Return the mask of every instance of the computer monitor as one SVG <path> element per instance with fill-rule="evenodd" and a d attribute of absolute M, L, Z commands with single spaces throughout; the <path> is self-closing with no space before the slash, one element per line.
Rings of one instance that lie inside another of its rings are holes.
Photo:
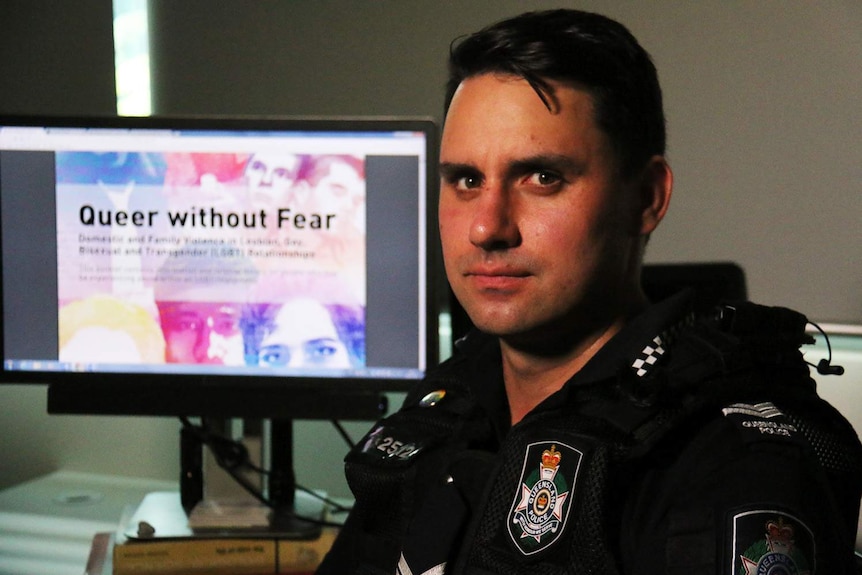
<path fill-rule="evenodd" d="M 428 120 L 389 118 L 66 118 L 0 117 L 0 295 L 2 328 L 0 382 L 49 384 L 48 411 L 54 413 L 288 419 L 370 419 L 382 413 L 382 391 L 405 389 L 437 361 L 436 249 L 435 198 L 435 126 Z"/>
<path fill-rule="evenodd" d="M 338 394 L 362 390 L 404 389 L 435 361 L 437 324 L 432 287 L 433 178 L 428 169 L 434 144 L 434 126 L 428 121 L 395 119 L 94 119 L 0 118 L 0 288 L 2 295 L 2 381 L 49 383 L 68 392 L 55 411 L 90 411 L 121 414 L 182 415 L 204 414 L 207 404 L 219 415 L 278 415 L 281 404 L 254 405 L 252 390 L 272 390 L 285 399 L 301 389 Z M 208 393 L 243 391 L 244 402 L 219 407 Z M 77 386 L 105 386 L 106 396 L 76 395 Z M 126 387 L 142 394 L 123 404 Z"/>

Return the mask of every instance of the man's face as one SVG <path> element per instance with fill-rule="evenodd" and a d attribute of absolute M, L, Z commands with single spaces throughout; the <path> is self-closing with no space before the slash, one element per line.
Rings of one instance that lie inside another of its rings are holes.
<path fill-rule="evenodd" d="M 250 157 L 245 173 L 250 188 L 252 204 L 257 208 L 268 209 L 274 207 L 283 207 L 284 202 L 290 201 L 289 194 L 296 180 L 299 167 L 299 157 L 289 154 L 257 153 Z"/>
<path fill-rule="evenodd" d="M 520 78 L 487 74 L 466 79 L 455 94 L 447 115 L 441 144 L 441 190 L 439 206 L 439 223 L 446 270 L 451 286 L 473 322 L 484 331 L 524 345 L 555 342 L 577 330 L 592 329 L 609 315 L 636 279 L 632 267 L 639 257 L 641 225 L 635 192 L 621 178 L 605 134 L 596 126 L 591 96 L 581 90 L 556 82 L 550 111 L 527 82 Z"/>
<path fill-rule="evenodd" d="M 315 184 L 312 194 L 315 201 L 315 208 L 322 213 L 333 213 L 345 218 L 350 216 L 364 197 L 364 182 L 355 169 L 345 161 L 333 159 L 326 168 L 326 174 Z"/>
<path fill-rule="evenodd" d="M 166 343 L 166 360 L 171 363 L 244 365 L 244 351 L 242 335 L 239 325 L 240 313 L 237 304 L 227 303 L 165 302 L 159 304 L 161 323 Z"/>

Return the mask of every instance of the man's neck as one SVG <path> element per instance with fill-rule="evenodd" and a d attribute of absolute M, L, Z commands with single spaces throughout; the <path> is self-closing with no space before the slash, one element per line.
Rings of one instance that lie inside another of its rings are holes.
<path fill-rule="evenodd" d="M 571 344 L 553 353 L 544 353 L 548 350 L 531 348 L 514 344 L 503 338 L 500 342 L 501 348 L 504 385 L 510 407 L 511 423 L 514 425 L 548 397 L 561 389 L 565 383 L 590 361 L 602 347 L 620 331 L 629 319 L 650 305 L 642 292 L 637 292 L 627 305 L 623 305 L 605 321 L 596 323 L 595 328 L 574 337 Z"/>
<path fill-rule="evenodd" d="M 609 325 L 602 331 L 595 334 L 582 344 L 565 355 L 543 356 L 520 350 L 501 342 L 504 383 L 509 404 L 512 425 L 519 422 L 523 417 L 548 397 L 557 391 L 595 355 L 622 327 L 624 321 L 620 320 Z"/>

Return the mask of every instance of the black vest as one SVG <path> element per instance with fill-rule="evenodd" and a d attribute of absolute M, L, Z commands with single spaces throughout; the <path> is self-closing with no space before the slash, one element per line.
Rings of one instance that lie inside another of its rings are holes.
<path fill-rule="evenodd" d="M 610 377 L 566 387 L 562 398 L 536 409 L 501 438 L 486 410 L 472 392 L 474 368 L 468 357 L 454 358 L 411 393 L 400 411 L 377 424 L 346 458 L 347 479 L 358 502 L 349 523 L 354 573 L 394 573 L 403 552 L 414 575 L 445 562 L 447 573 L 620 573 L 618 535 L 620 527 L 622 498 L 653 452 L 675 442 L 680 429 L 690 434 L 732 402 L 775 401 L 802 432 L 782 440 L 797 442 L 810 456 L 812 465 L 823 467 L 822 480 L 839 499 L 858 502 L 862 457 L 855 434 L 842 417 L 817 397 L 806 366 L 801 360 L 799 346 L 805 339 L 805 318 L 787 310 L 745 304 L 723 309 L 714 316 L 679 323 L 666 333 L 664 343 L 672 352 L 640 378 L 627 366 Z M 834 523 L 834 539 L 849 540 L 855 532 L 855 518 Z M 676 526 L 679 538 L 702 527 L 694 519 L 691 526 Z M 841 461 L 839 471 L 828 461 Z"/>

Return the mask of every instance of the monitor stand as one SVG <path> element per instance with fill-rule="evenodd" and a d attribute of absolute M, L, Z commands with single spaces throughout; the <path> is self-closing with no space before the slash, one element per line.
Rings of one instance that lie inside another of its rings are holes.
<path fill-rule="evenodd" d="M 205 492 L 204 448 L 197 433 L 184 427 L 181 431 L 180 444 L 181 471 L 180 498 L 182 506 L 189 518 L 189 529 L 205 533 L 220 532 L 244 533 L 253 532 L 281 538 L 302 539 L 312 539 L 319 535 L 324 514 L 324 505 L 320 502 L 306 497 L 298 502 L 297 497 L 293 455 L 293 421 L 289 419 L 275 419 L 268 422 L 269 426 L 255 425 L 259 432 L 267 431 L 261 442 L 262 451 L 261 460 L 267 460 L 268 473 L 264 490 L 262 485 L 250 485 L 251 489 L 260 490 L 269 502 L 269 506 L 245 496 L 240 499 L 230 499 L 219 501 L 218 496 L 212 497 Z M 268 519 L 268 525 L 264 528 L 261 523 L 264 514 Z"/>
<path fill-rule="evenodd" d="M 293 421 L 288 419 L 277 419 L 270 422 L 269 438 L 270 468 L 268 479 L 268 496 L 273 505 L 271 528 L 287 537 L 305 539 L 314 538 L 319 535 L 324 514 L 319 512 L 316 517 L 304 517 L 303 512 L 297 504 L 293 452 Z"/>
<path fill-rule="evenodd" d="M 278 536 L 299 538 L 312 536 L 320 529 L 312 522 L 298 520 L 296 516 L 303 512 L 301 503 L 295 493 L 295 481 L 293 461 L 293 419 L 299 419 L 375 421 L 385 413 L 388 406 L 386 397 L 382 392 L 314 387 L 305 390 L 289 389 L 253 381 L 239 386 L 209 384 L 201 386 L 198 393 L 178 393 L 173 381 L 167 378 L 130 382 L 123 386 L 123 393 L 117 393 L 116 383 L 98 378 L 88 378 L 73 385 L 51 384 L 48 388 L 48 414 L 82 415 L 207 416 L 223 418 L 268 419 L 275 423 L 270 434 L 270 453 L 276 458 L 270 465 L 274 474 L 270 484 L 271 498 L 276 502 L 273 525 L 279 528 Z M 180 436 L 181 462 L 180 493 L 163 494 L 172 514 L 176 509 L 183 518 L 197 502 L 205 500 L 202 446 L 190 436 Z M 187 517 L 184 521 L 186 536 L 190 530 Z M 262 536 L 272 536 L 275 532 L 266 531 Z M 128 531 L 135 531 L 138 525 L 132 525 Z M 147 517 L 140 520 L 147 524 Z"/>
<path fill-rule="evenodd" d="M 322 530 L 319 526 L 310 527 L 308 522 L 295 520 L 292 516 L 276 516 L 275 520 L 269 520 L 263 524 L 252 526 L 245 524 L 240 519 L 236 526 L 222 524 L 218 527 L 194 528 L 190 525 L 189 518 L 181 505 L 179 493 L 175 491 L 158 491 L 148 493 L 129 519 L 125 521 L 122 527 L 123 534 L 126 539 L 138 541 L 150 541 L 163 539 L 196 538 L 208 539 L 223 538 L 245 538 L 309 540 L 318 538 Z M 282 521 L 281 517 L 287 517 L 288 521 Z M 297 506 L 302 508 L 302 502 Z"/>

